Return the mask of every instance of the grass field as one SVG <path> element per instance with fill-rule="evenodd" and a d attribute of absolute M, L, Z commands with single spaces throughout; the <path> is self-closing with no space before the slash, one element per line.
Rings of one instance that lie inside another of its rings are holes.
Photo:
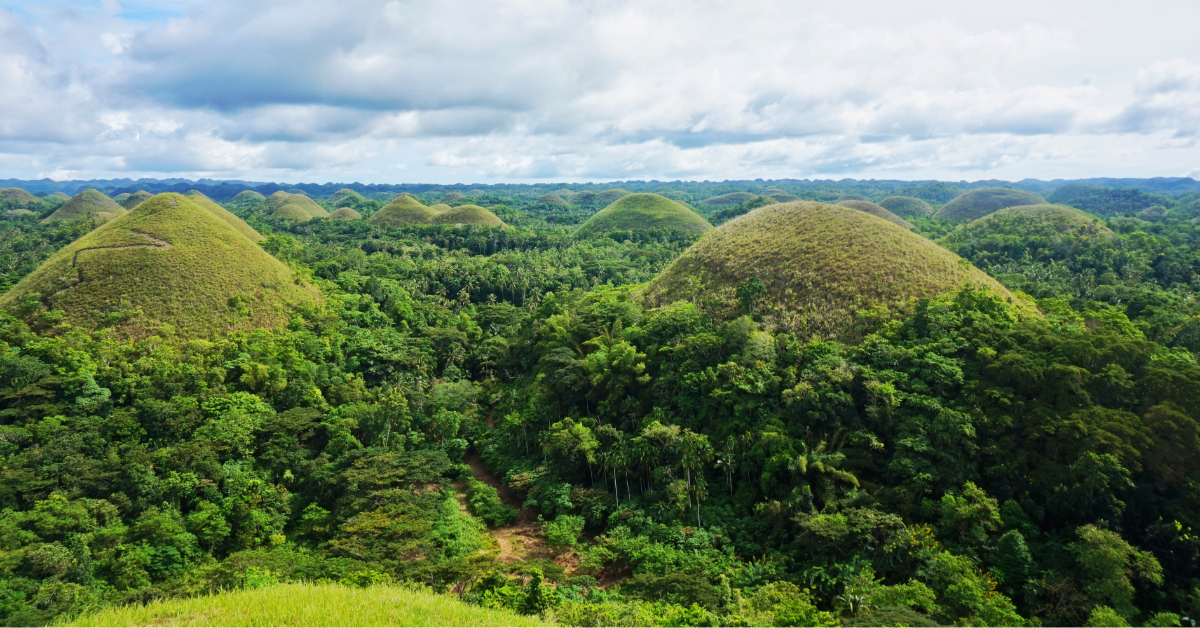
<path fill-rule="evenodd" d="M 110 198 L 97 190 L 90 189 L 79 193 L 61 206 L 49 216 L 43 220 L 43 224 L 58 221 L 68 221 L 91 215 L 97 215 L 109 220 L 127 213 L 126 209 L 118 204 Z"/>
<path fill-rule="evenodd" d="M 255 589 L 112 608 L 78 618 L 70 626 L 541 626 L 548 625 L 537 618 L 470 606 L 449 595 L 390 586 L 356 588 L 335 584 L 280 584 Z"/>
<path fill-rule="evenodd" d="M 623 196 L 584 222 L 576 232 L 580 234 L 603 233 L 621 230 L 639 230 L 660 229 L 699 233 L 710 230 L 712 226 L 703 218 L 687 207 L 668 198 L 655 194 L 640 193 Z"/>
<path fill-rule="evenodd" d="M 330 214 L 330 218 L 337 220 L 355 220 L 363 218 L 360 213 L 349 207 L 343 207 L 336 210 Z"/>
<path fill-rule="evenodd" d="M 978 219 L 994 212 L 1008 207 L 1041 204 L 1045 202 L 1043 198 L 1033 193 L 1022 190 L 1006 188 L 980 188 L 963 193 L 949 202 L 935 214 L 933 218 L 964 222 Z"/>
<path fill-rule="evenodd" d="M 810 202 L 798 202 L 765 206 L 733 220 L 706 234 L 649 284 L 644 294 L 649 305 L 656 307 L 683 300 L 708 300 L 724 306 L 729 317 L 741 313 L 736 293 L 738 287 L 756 276 L 767 289 L 754 306 L 767 322 L 786 329 L 850 341 L 859 335 L 856 312 L 880 305 L 895 311 L 907 311 L 915 298 L 928 297 L 969 284 L 984 287 L 1011 299 L 1012 295 L 995 280 L 937 244 L 885 220 L 846 207 Z"/>
<path fill-rule="evenodd" d="M 223 220 L 253 242 L 263 241 L 264 237 L 244 221 L 197 190 L 192 190 L 187 193 L 186 197 Z"/>
<path fill-rule="evenodd" d="M 936 210 L 924 200 L 912 197 L 902 196 L 890 196 L 877 203 L 883 208 L 902 218 L 906 218 L 930 216 L 936 213 Z"/>
<path fill-rule="evenodd" d="M 163 322 L 174 327 L 178 339 L 206 338 L 236 330 L 286 325 L 294 306 L 319 300 L 317 290 L 299 281 L 290 269 L 258 247 L 228 222 L 180 194 L 160 194 L 142 204 L 138 209 L 103 225 L 60 250 L 0 298 L 0 306 L 28 318 L 38 316 L 40 308 L 63 311 L 63 322 L 87 329 L 112 328 L 118 337 L 143 337 L 155 332 Z"/>
<path fill-rule="evenodd" d="M 422 204 L 412 196 L 406 194 L 402 194 L 397 196 L 367 220 L 368 224 L 383 226 L 403 226 L 417 224 L 428 224 L 435 214 L 435 210 Z"/>
<path fill-rule="evenodd" d="M 429 221 L 434 224 L 441 224 L 464 225 L 471 224 L 495 227 L 504 226 L 504 222 L 489 210 L 477 205 L 470 204 L 455 207 L 436 213 Z"/>
<path fill-rule="evenodd" d="M 846 200 L 836 204 L 867 213 L 889 221 L 899 226 L 909 229 L 913 228 L 912 224 L 886 209 L 881 206 L 870 201 L 856 200 Z"/>

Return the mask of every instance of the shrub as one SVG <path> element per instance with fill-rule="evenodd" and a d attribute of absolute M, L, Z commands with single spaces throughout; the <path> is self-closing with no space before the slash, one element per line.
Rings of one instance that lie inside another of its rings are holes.
<path fill-rule="evenodd" d="M 510 523 L 516 518 L 517 512 L 514 508 L 502 503 L 496 489 L 490 485 L 469 476 L 466 480 L 466 492 L 468 508 L 472 514 L 481 519 L 491 527 L 496 527 Z"/>
<path fill-rule="evenodd" d="M 551 522 L 543 522 L 542 524 L 546 535 L 547 543 L 551 548 L 557 551 L 577 547 L 579 537 L 582 533 L 585 523 L 584 517 L 572 515 L 559 515 Z"/>

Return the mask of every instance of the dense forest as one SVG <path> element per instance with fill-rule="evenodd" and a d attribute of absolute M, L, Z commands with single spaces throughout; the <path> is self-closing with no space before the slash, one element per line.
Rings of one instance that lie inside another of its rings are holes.
<path fill-rule="evenodd" d="M 1071 185 L 1037 192 L 1068 210 L 1000 211 L 969 223 L 911 213 L 902 222 L 1002 283 L 1016 298 L 972 286 L 856 311 L 853 332 L 839 338 L 781 324 L 756 276 L 725 291 L 650 307 L 642 290 L 706 234 L 672 228 L 580 229 L 591 217 L 631 192 L 660 194 L 717 226 L 792 201 L 880 203 L 909 196 L 937 211 L 964 192 L 1004 185 L 729 182 L 711 185 L 655 182 L 634 185 L 416 190 L 410 197 L 426 206 L 483 207 L 504 226 L 433 222 L 398 226 L 379 220 L 396 193 L 283 188 L 210 196 L 265 237 L 259 246 L 319 291 L 322 300 L 296 307 L 287 325 L 193 339 L 164 324 L 134 338 L 114 331 L 140 313 L 114 305 L 109 325 L 86 330 L 32 298 L 0 312 L 0 622 L 19 626 L 61 621 L 96 608 L 282 582 L 405 583 L 568 625 L 985 626 L 1189 626 L 1200 600 L 1200 301 L 1200 192 Z M 6 291 L 100 222 L 92 215 L 44 223 L 65 201 L 45 196 L 0 207 L 0 283 Z M 309 218 L 271 209 L 271 200 L 353 213 Z M 119 204 L 137 189 L 108 190 Z M 230 296 L 231 311 L 255 306 Z"/>

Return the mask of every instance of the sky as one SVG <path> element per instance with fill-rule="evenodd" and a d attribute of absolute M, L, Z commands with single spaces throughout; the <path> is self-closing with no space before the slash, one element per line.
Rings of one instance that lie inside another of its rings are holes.
<path fill-rule="evenodd" d="M 987 179 L 1200 176 L 1200 1 L 915 1 L 693 0 L 572 2 L 559 0 L 67 0 L 0 0 L 0 178 L 208 178 L 290 182 L 437 183 L 642 180 L 811 179 Z"/>

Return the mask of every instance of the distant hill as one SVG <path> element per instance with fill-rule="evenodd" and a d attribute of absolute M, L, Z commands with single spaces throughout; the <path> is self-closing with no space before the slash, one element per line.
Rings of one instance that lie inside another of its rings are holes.
<path fill-rule="evenodd" d="M 980 188 L 963 193 L 949 202 L 935 214 L 933 218 L 965 222 L 977 219 L 1004 208 L 1016 206 L 1040 204 L 1046 201 L 1039 196 L 1029 191 L 1006 188 Z"/>
<path fill-rule="evenodd" d="M 1115 235 L 1100 219 L 1073 208 L 1050 204 L 1039 204 L 1006 208 L 957 228 L 941 241 L 947 244 L 958 244 L 964 242 L 985 240 L 993 236 L 1026 238 L 1049 237 L 1068 235 L 1102 238 L 1110 238 Z"/>
<path fill-rule="evenodd" d="M 37 197 L 25 190 L 20 188 L 6 188 L 0 190 L 0 210 L 29 210 L 39 213 L 45 210 L 46 206 L 42 199 Z"/>
<path fill-rule="evenodd" d="M 349 207 L 343 207 L 336 210 L 330 214 L 330 218 L 337 220 L 357 220 L 362 218 L 360 213 Z"/>
<path fill-rule="evenodd" d="M 259 192 L 251 190 L 246 190 L 239 193 L 230 200 L 230 206 L 246 206 L 261 203 L 266 203 L 266 198 Z"/>
<path fill-rule="evenodd" d="M 148 192 L 140 190 L 126 196 L 126 198 L 118 202 L 123 207 L 128 210 L 132 210 L 138 206 L 139 204 L 152 197 L 153 195 Z"/>
<path fill-rule="evenodd" d="M 156 332 L 157 324 L 170 323 L 179 339 L 206 338 L 232 331 L 286 325 L 294 306 L 314 303 L 321 298 L 314 288 L 301 284 L 289 268 L 262 250 L 226 220 L 187 197 L 177 194 L 161 194 L 143 203 L 136 211 L 127 213 L 64 247 L 0 298 L 0 306 L 21 316 L 37 314 L 27 307 L 34 296 L 47 309 L 64 310 L 66 322 L 88 330 L 109 326 L 121 337 L 143 337 Z"/>
<path fill-rule="evenodd" d="M 645 297 L 649 306 L 660 306 L 697 297 L 726 304 L 729 317 L 739 312 L 738 288 L 756 277 L 766 289 L 755 303 L 755 310 L 783 329 L 837 339 L 852 339 L 859 336 L 856 312 L 880 305 L 904 312 L 916 298 L 928 297 L 966 285 L 983 286 L 1005 297 L 1014 298 L 1001 284 L 939 245 L 890 222 L 850 208 L 813 202 L 796 202 L 763 207 L 720 226 L 694 244 L 647 286 Z"/>
<path fill-rule="evenodd" d="M 582 224 L 576 232 L 580 234 L 601 233 L 616 231 L 661 229 L 697 233 L 702 233 L 712 228 L 706 220 L 687 207 L 660 195 L 640 193 L 623 196 Z"/>
<path fill-rule="evenodd" d="M 909 218 L 931 216 L 936 213 L 935 209 L 925 201 L 919 198 L 902 196 L 890 196 L 880 201 L 879 205 L 896 215 L 905 218 Z"/>
<path fill-rule="evenodd" d="M 536 617 L 519 615 L 505 610 L 486 609 L 464 603 L 452 594 L 392 586 L 354 587 L 337 584 L 298 583 L 273 585 L 249 590 L 236 590 L 181 599 L 169 599 L 109 608 L 79 617 L 70 626 L 537 626 L 548 625 Z"/>
<path fill-rule="evenodd" d="M 847 207 L 873 215 L 886 220 L 904 228 L 909 229 L 913 228 L 912 224 L 886 209 L 881 206 L 869 201 L 857 200 L 846 200 L 836 203 L 840 206 Z"/>
<path fill-rule="evenodd" d="M 329 199 L 329 204 L 335 208 L 349 207 L 357 209 L 368 200 L 357 192 L 349 189 L 341 189 L 334 193 Z"/>
<path fill-rule="evenodd" d="M 537 199 L 536 203 L 545 205 L 563 207 L 569 207 L 569 203 L 560 196 L 552 193 L 550 194 L 545 194 Z"/>
<path fill-rule="evenodd" d="M 254 243 L 264 239 L 262 235 L 240 218 L 198 191 L 192 190 L 187 193 L 186 197 L 231 225 L 240 233 Z"/>
<path fill-rule="evenodd" d="M 457 192 L 449 192 L 444 194 L 440 200 L 441 204 L 442 203 L 448 204 L 457 202 L 462 200 L 465 196 L 464 194 Z"/>
<path fill-rule="evenodd" d="M 1072 184 L 1058 188 L 1045 199 L 1051 203 L 1067 205 L 1102 216 L 1133 215 L 1151 206 L 1169 204 L 1172 200 L 1159 194 L 1154 194 L 1135 189 L 1118 189 L 1089 185 Z"/>
<path fill-rule="evenodd" d="M 404 226 L 416 224 L 428 224 L 436 212 L 430 208 L 422 204 L 412 196 L 402 194 L 394 198 L 386 205 L 366 220 L 369 224 L 384 226 Z"/>
<path fill-rule="evenodd" d="M 86 190 L 81 192 L 62 205 L 49 216 L 43 220 L 43 224 L 59 221 L 69 221 L 84 217 L 94 218 L 102 222 L 126 214 L 127 210 L 99 191 L 93 190 Z"/>
<path fill-rule="evenodd" d="M 272 217 L 284 220 L 293 223 L 302 223 L 307 222 L 313 218 L 311 214 L 298 204 L 288 202 L 278 207 L 271 215 Z"/>
<path fill-rule="evenodd" d="M 271 215 L 276 215 L 279 209 L 286 205 L 291 205 L 311 218 L 322 217 L 327 217 L 330 213 L 306 195 L 281 191 L 273 194 L 266 198 L 266 204 L 268 208 L 273 208 L 277 211 Z M 294 214 L 294 211 L 288 211 L 289 215 Z"/>
<path fill-rule="evenodd" d="M 436 214 L 429 220 L 432 224 L 470 225 L 469 224 L 497 227 L 504 226 L 504 222 L 490 211 L 480 206 L 471 204 L 454 207 Z"/>
<path fill-rule="evenodd" d="M 757 195 L 747 192 L 735 192 L 706 199 L 703 204 L 718 207 L 736 205 L 744 203 Z"/>

